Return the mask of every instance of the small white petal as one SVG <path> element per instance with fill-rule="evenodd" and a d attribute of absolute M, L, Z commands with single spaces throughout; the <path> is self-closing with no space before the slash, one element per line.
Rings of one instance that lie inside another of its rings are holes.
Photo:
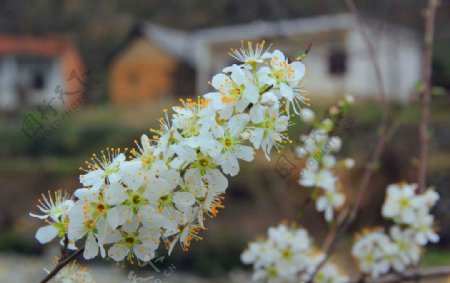
<path fill-rule="evenodd" d="M 42 244 L 48 243 L 56 237 L 58 233 L 58 231 L 53 225 L 49 225 L 47 226 L 46 226 L 39 228 L 35 236 L 38 241 Z"/>

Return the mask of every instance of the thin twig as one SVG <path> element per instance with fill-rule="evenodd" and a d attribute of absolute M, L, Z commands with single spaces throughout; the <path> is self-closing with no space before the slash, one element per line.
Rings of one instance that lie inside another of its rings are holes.
<path fill-rule="evenodd" d="M 445 276 L 450 275 L 450 266 L 441 266 L 437 267 L 432 267 L 424 268 L 417 270 L 413 270 L 398 274 L 391 274 L 378 278 L 366 279 L 362 282 L 368 283 L 392 283 L 402 281 L 413 281 L 419 279 L 424 279 L 437 278 Z M 360 282 L 362 281 L 354 281 L 356 282 Z"/>
<path fill-rule="evenodd" d="M 361 31 L 366 41 L 375 71 L 380 89 L 381 105 L 383 109 L 383 115 L 381 123 L 381 129 L 375 149 L 365 171 L 360 188 L 354 202 L 349 205 L 339 216 L 333 230 L 328 234 L 323 247 L 325 256 L 322 262 L 316 267 L 316 273 L 324 265 L 334 251 L 340 239 L 355 218 L 371 179 L 375 166 L 379 159 L 386 143 L 386 136 L 389 131 L 388 114 L 386 104 L 386 95 L 381 74 L 381 70 L 377 60 L 375 50 L 370 38 L 364 28 L 362 20 L 355 5 L 353 0 L 344 0 L 348 8 L 358 22 Z M 425 38 L 424 65 L 425 70 L 424 78 L 425 88 L 422 106 L 422 116 L 420 130 L 421 148 L 419 178 L 419 184 L 422 191 L 425 189 L 426 163 L 428 151 L 428 128 L 431 88 L 431 66 L 433 42 L 435 14 L 438 4 L 438 0 L 429 0 L 428 3 Z M 450 273 L 450 267 L 444 267 L 421 270 L 416 269 L 407 273 L 399 274 L 392 274 L 377 280 L 371 280 L 367 281 L 363 279 L 364 282 L 397 282 L 400 280 L 418 280 L 422 278 L 440 277 Z"/>
<path fill-rule="evenodd" d="M 314 276 L 327 261 L 335 249 L 339 241 L 354 219 L 360 207 L 368 188 L 374 171 L 384 149 L 386 141 L 386 136 L 389 130 L 388 108 L 386 104 L 386 94 L 381 69 L 377 57 L 375 48 L 365 27 L 365 25 L 361 17 L 353 0 L 344 0 L 347 7 L 355 19 L 368 48 L 369 56 L 372 62 L 379 89 L 380 107 L 382 115 L 381 121 L 379 127 L 379 131 L 377 141 L 369 162 L 366 166 L 359 190 L 358 191 L 355 200 L 346 207 L 339 215 L 334 226 L 328 233 L 324 242 L 323 249 L 325 255 L 322 261 L 317 266 L 311 280 L 313 280 Z"/>
<path fill-rule="evenodd" d="M 63 244 L 61 247 L 61 258 L 59 260 L 60 262 L 67 256 L 69 241 L 67 233 L 64 235 Z"/>
<path fill-rule="evenodd" d="M 59 262 L 55 267 L 44 279 L 39 282 L 41 283 L 46 283 L 50 281 L 59 271 L 71 262 L 84 251 L 84 248 L 81 248 L 69 256 L 59 261 Z"/>
<path fill-rule="evenodd" d="M 426 180 L 428 156 L 428 144 L 429 140 L 428 129 L 430 109 L 431 95 L 432 55 L 433 57 L 434 30 L 436 9 L 439 4 L 439 0 L 428 0 L 428 5 L 425 14 L 425 24 L 424 47 L 424 54 L 423 58 L 424 70 L 424 76 L 423 80 L 424 86 L 424 90 L 422 94 L 421 115 L 421 119 L 419 128 L 420 142 L 418 177 L 417 175 L 419 187 L 418 190 L 422 194 L 426 188 Z M 420 263 L 419 261 L 415 267 L 416 271 Z M 420 282 L 420 278 L 416 278 L 416 282 Z"/>
<path fill-rule="evenodd" d="M 423 78 L 424 86 L 424 91 L 422 96 L 421 119 L 419 131 L 420 133 L 420 144 L 419 167 L 418 174 L 419 192 L 425 191 L 426 185 L 426 173 L 428 154 L 428 143 L 429 139 L 428 130 L 431 95 L 431 86 L 432 64 L 434 33 L 434 25 L 437 6 L 439 5 L 438 0 L 428 0 L 428 5 L 425 16 L 426 20 L 425 27 L 424 50 L 424 80 Z"/>

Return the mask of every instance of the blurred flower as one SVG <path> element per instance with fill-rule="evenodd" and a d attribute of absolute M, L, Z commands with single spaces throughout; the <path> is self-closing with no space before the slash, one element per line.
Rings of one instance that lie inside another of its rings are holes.
<path fill-rule="evenodd" d="M 318 271 L 314 278 L 314 282 L 321 283 L 344 283 L 349 282 L 349 280 L 348 276 L 342 274 L 338 268 L 333 264 L 329 263 L 327 263 Z"/>
<path fill-rule="evenodd" d="M 386 199 L 383 205 L 382 214 L 385 218 L 391 219 L 398 224 L 391 227 L 389 236 L 380 230 L 366 233 L 355 242 L 353 246 L 353 254 L 359 261 L 360 268 L 363 272 L 368 273 L 373 277 L 376 277 L 387 272 L 392 269 L 398 272 L 402 272 L 407 268 L 419 262 L 422 248 L 429 242 L 439 242 L 439 237 L 434 230 L 434 217 L 430 214 L 430 210 L 439 198 L 438 194 L 431 189 L 422 194 L 416 194 L 417 184 L 412 184 L 401 183 L 388 185 Z"/>
<path fill-rule="evenodd" d="M 332 191 L 325 191 L 325 193 L 317 199 L 316 204 L 317 211 L 321 212 L 325 212 L 325 219 L 329 222 L 333 220 L 333 213 L 334 209 L 339 208 L 343 205 L 345 200 L 345 196 L 341 193 L 336 191 L 330 190 Z"/>
<path fill-rule="evenodd" d="M 93 283 L 95 282 L 92 276 L 87 268 L 83 267 L 80 265 L 75 261 L 72 262 L 65 266 L 62 270 L 57 273 L 54 279 L 56 282 L 67 283 Z"/>
<path fill-rule="evenodd" d="M 439 235 L 435 232 L 434 227 L 434 218 L 432 215 L 424 214 L 418 214 L 415 220 L 411 225 L 411 229 L 415 232 L 415 237 L 414 237 L 416 242 L 421 245 L 425 245 L 429 242 L 435 243 L 439 241 Z"/>
<path fill-rule="evenodd" d="M 376 229 L 371 231 L 365 231 L 354 244 L 352 250 L 352 255 L 359 260 L 358 261 L 360 269 L 365 273 L 367 273 L 376 278 L 388 272 L 390 268 L 390 263 L 385 254 L 393 254 L 396 250 L 396 246 L 393 244 L 388 236 L 380 230 Z"/>
<path fill-rule="evenodd" d="M 267 238 L 259 241 L 251 242 L 248 247 L 241 255 L 241 260 L 246 264 L 253 264 L 253 280 L 259 282 L 299 282 L 308 281 L 314 271 L 319 263 L 324 257 L 313 245 L 306 230 L 301 228 L 289 227 L 283 223 L 276 227 L 271 227 L 268 229 Z M 315 278 L 320 282 L 348 282 L 348 278 L 342 275 L 333 264 L 329 263 L 318 271 Z"/>
<path fill-rule="evenodd" d="M 313 121 L 315 117 L 315 115 L 313 111 L 309 108 L 303 108 L 300 113 L 300 116 L 302 120 L 306 123 L 309 123 Z"/>
<path fill-rule="evenodd" d="M 307 168 L 301 172 L 301 177 L 299 181 L 299 184 L 305 187 L 312 187 L 312 188 L 316 187 L 321 188 L 327 191 L 332 191 L 335 189 L 336 179 L 332 172 L 326 169 L 316 170 Z"/>
<path fill-rule="evenodd" d="M 388 186 L 386 200 L 383 206 L 382 212 L 384 217 L 398 220 L 400 224 L 401 223 L 412 224 L 415 220 L 415 209 L 413 197 L 415 196 L 415 191 L 418 185 L 412 184 L 413 185 L 405 184 L 392 184 Z"/>

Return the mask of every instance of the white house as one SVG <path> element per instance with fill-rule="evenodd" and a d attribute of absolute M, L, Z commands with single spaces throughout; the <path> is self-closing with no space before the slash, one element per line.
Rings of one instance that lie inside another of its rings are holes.
<path fill-rule="evenodd" d="M 140 35 L 153 45 L 158 47 L 164 52 L 183 61 L 195 70 L 195 88 L 198 95 L 209 91 L 208 80 L 225 66 L 235 62 L 228 54 L 230 48 L 240 47 L 241 40 L 259 41 L 264 39 L 293 58 L 300 54 L 310 41 L 313 47 L 305 61 L 307 68 L 307 76 L 304 87 L 314 96 L 334 97 L 349 93 L 360 97 L 376 98 L 380 92 L 367 46 L 355 20 L 350 14 L 338 14 L 269 22 L 260 21 L 247 24 L 202 29 L 191 32 L 186 32 L 148 23 L 140 25 Z M 365 18 L 366 28 L 376 50 L 376 57 L 380 66 L 388 99 L 396 101 L 407 101 L 414 90 L 415 84 L 420 81 L 422 74 L 421 38 L 411 30 L 384 22 Z"/>
<path fill-rule="evenodd" d="M 25 107 L 51 104 L 53 107 L 58 108 L 64 107 L 62 99 L 58 99 L 60 92 L 77 94 L 66 97 L 68 101 L 76 99 L 79 92 L 83 87 L 77 79 L 72 78 L 75 73 L 81 76 L 85 70 L 79 55 L 71 42 L 65 39 L 50 37 L 36 37 L 24 35 L 0 35 L 0 110 L 14 110 Z"/>

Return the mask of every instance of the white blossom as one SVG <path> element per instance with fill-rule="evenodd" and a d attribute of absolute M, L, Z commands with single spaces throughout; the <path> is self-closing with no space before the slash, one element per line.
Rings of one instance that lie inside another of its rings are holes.
<path fill-rule="evenodd" d="M 70 209 L 73 205 L 73 201 L 68 194 L 61 190 L 57 190 L 52 197 L 49 191 L 48 196 L 42 194 L 41 199 L 39 199 L 37 207 L 44 214 L 36 214 L 30 213 L 30 216 L 43 220 L 47 221 L 48 225 L 39 228 L 35 236 L 38 241 L 43 244 L 47 243 L 53 240 L 56 236 L 60 235 L 64 235 L 66 231 L 65 223 L 67 219 L 67 214 Z"/>
<path fill-rule="evenodd" d="M 416 193 L 417 184 L 412 184 L 401 183 L 388 185 L 386 199 L 382 209 L 382 215 L 386 218 L 393 220 L 397 225 L 392 226 L 388 236 L 380 230 L 366 233 L 356 241 L 353 247 L 353 255 L 357 258 L 362 271 L 376 277 L 391 270 L 398 272 L 403 272 L 409 267 L 415 265 L 419 262 L 423 247 L 429 242 L 435 243 L 439 241 L 439 235 L 435 232 L 434 221 L 434 217 L 430 214 L 430 210 L 435 204 L 440 197 L 434 190 L 430 189 L 421 194 Z M 382 241 L 381 245 L 378 243 Z"/>
<path fill-rule="evenodd" d="M 300 114 L 301 119 L 306 123 L 309 123 L 313 121 L 315 117 L 315 115 L 313 111 L 309 108 L 303 108 Z"/>
<path fill-rule="evenodd" d="M 95 282 L 92 276 L 87 268 L 80 266 L 75 260 L 67 265 L 57 273 L 54 279 L 56 282 L 65 283 L 93 283 Z"/>
<path fill-rule="evenodd" d="M 242 253 L 241 259 L 244 264 L 253 264 L 253 280 L 259 282 L 299 282 L 308 281 L 312 274 L 316 269 L 318 264 L 323 258 L 323 254 L 318 251 L 314 246 L 306 230 L 301 228 L 290 227 L 284 224 L 274 227 L 268 228 L 267 238 L 259 241 L 251 242 L 246 250 Z M 319 282 L 348 282 L 348 278 L 341 273 L 332 263 L 328 263 L 324 267 L 317 271 L 315 279 Z"/>
<path fill-rule="evenodd" d="M 336 191 L 330 190 L 332 191 L 325 191 L 325 193 L 318 198 L 316 202 L 316 207 L 319 212 L 325 212 L 325 219 L 329 222 L 333 220 L 333 213 L 336 208 L 340 208 L 344 203 L 345 199 L 345 196 L 341 193 Z"/>
<path fill-rule="evenodd" d="M 416 209 L 413 197 L 415 196 L 415 191 L 418 185 L 400 184 L 390 184 L 387 189 L 387 194 L 385 203 L 384 203 L 382 212 L 384 217 L 394 219 L 400 223 L 411 224 L 415 221 L 415 209 Z"/>

